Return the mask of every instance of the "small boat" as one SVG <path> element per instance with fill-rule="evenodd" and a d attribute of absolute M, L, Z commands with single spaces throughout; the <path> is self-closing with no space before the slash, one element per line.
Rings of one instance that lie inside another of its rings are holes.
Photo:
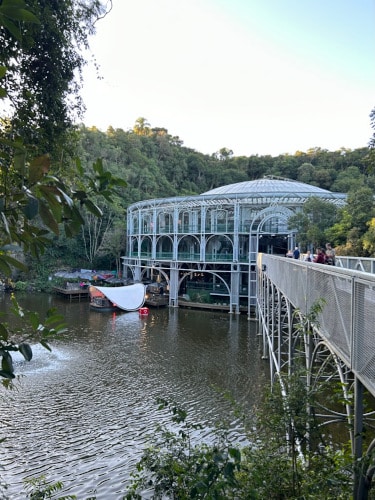
<path fill-rule="evenodd" d="M 95 310 L 101 312 L 108 312 L 117 311 L 119 310 L 117 306 L 110 301 L 109 299 L 104 296 L 90 296 L 90 309 Z"/>
<path fill-rule="evenodd" d="M 147 285 L 146 288 L 145 305 L 158 308 L 167 306 L 169 303 L 169 295 L 165 293 L 166 287 L 164 283 L 156 283 L 154 282 Z"/>
<path fill-rule="evenodd" d="M 136 283 L 136 284 L 114 287 L 90 286 L 89 290 L 90 300 L 90 309 L 102 312 L 107 312 L 119 310 L 126 311 L 135 311 L 143 306 L 145 299 L 145 286 L 141 283 Z"/>

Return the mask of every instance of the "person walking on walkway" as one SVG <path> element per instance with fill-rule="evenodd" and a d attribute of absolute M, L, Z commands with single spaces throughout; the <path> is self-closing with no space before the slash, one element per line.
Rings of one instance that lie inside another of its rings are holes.
<path fill-rule="evenodd" d="M 305 256 L 304 261 L 308 262 L 312 262 L 312 260 L 311 251 L 309 250 L 307 250 L 307 252 Z"/>
<path fill-rule="evenodd" d="M 293 253 L 293 258 L 298 260 L 300 257 L 300 252 L 298 246 L 296 246 Z"/>
<path fill-rule="evenodd" d="M 326 264 L 335 266 L 335 251 L 332 247 L 330 243 L 326 243 Z"/>
<path fill-rule="evenodd" d="M 323 264 L 325 264 L 325 253 L 324 249 L 320 248 L 317 248 L 317 253 L 313 260 L 313 262 Z"/>

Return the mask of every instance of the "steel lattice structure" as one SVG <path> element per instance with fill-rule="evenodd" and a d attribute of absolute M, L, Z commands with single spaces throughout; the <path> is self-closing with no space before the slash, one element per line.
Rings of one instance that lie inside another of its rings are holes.
<path fill-rule="evenodd" d="M 317 401 L 314 411 L 322 426 L 343 423 L 348 431 L 354 457 L 359 460 L 363 454 L 363 432 L 366 425 L 368 435 L 374 436 L 375 424 L 375 412 L 366 410 L 364 395 L 366 389 L 371 396 L 375 397 L 375 346 L 374 342 L 375 308 L 375 275 L 367 273 L 261 254 L 258 258 L 258 278 L 257 305 L 259 329 L 263 337 L 263 356 L 269 360 L 271 379 L 282 381 L 284 377 L 288 377 L 298 368 L 303 367 L 303 375 L 309 391 L 330 396 Z M 372 440 L 366 453 L 370 467 L 357 473 L 355 499 L 365 498 L 366 482 L 370 485 L 373 471 L 375 440 Z"/>
<path fill-rule="evenodd" d="M 123 258 L 125 275 L 129 275 L 135 280 L 154 279 L 155 275 L 167 283 L 171 306 L 178 306 L 187 284 L 195 283 L 202 286 L 201 299 L 215 303 L 219 302 L 227 304 L 230 314 L 245 311 L 250 315 L 250 309 L 256 306 L 256 262 L 258 253 L 263 252 L 283 255 L 295 245 L 295 231 L 288 229 L 288 219 L 301 209 L 309 198 L 316 197 L 338 205 L 345 203 L 345 196 L 299 182 L 274 178 L 263 179 L 224 186 L 199 195 L 141 201 L 129 206 L 127 214 L 127 255 Z"/>

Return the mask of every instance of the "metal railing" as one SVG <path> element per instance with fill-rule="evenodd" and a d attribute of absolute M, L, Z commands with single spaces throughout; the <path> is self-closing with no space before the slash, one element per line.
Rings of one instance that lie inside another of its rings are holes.
<path fill-rule="evenodd" d="M 205 256 L 204 261 L 211 262 L 233 262 L 233 253 L 226 253 L 206 253 Z M 193 253 L 187 252 L 178 252 L 176 261 L 201 262 L 200 253 L 194 252 Z M 169 261 L 173 260 L 173 252 L 156 252 L 155 260 L 164 260 Z M 148 259 L 152 259 L 152 253 L 148 252 L 142 251 L 138 257 L 138 252 L 134 252 L 130 253 L 129 257 L 134 258 Z M 248 262 L 248 256 L 239 258 L 239 262 Z"/>
<path fill-rule="evenodd" d="M 302 314 L 307 315 L 312 305 L 324 298 L 323 308 L 317 319 L 317 329 L 322 338 L 329 344 L 331 348 L 351 370 L 371 393 L 375 396 L 375 275 L 353 270 L 311 263 L 264 254 L 258 254 L 258 268 L 260 273 L 266 273 L 267 277 L 288 299 L 295 308 L 299 309 Z"/>
<path fill-rule="evenodd" d="M 336 266 L 338 267 L 355 270 L 370 273 L 375 274 L 375 259 L 373 258 L 358 257 L 346 256 L 336 256 Z"/>

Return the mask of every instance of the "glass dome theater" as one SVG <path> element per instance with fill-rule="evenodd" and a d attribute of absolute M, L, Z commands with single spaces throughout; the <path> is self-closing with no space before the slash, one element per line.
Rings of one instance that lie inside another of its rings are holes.
<path fill-rule="evenodd" d="M 245 312 L 250 316 L 250 308 L 255 304 L 256 282 L 256 260 L 259 252 L 283 255 L 296 244 L 296 236 L 293 230 L 288 229 L 288 219 L 302 209 L 304 203 L 313 196 L 338 205 L 345 204 L 346 195 L 333 192 L 300 182 L 271 177 L 222 186 L 198 195 L 147 200 L 130 205 L 127 212 L 127 254 L 123 259 L 124 274 L 136 281 L 155 281 L 164 282 L 169 293 L 169 306 L 177 306 L 187 304 L 210 308 L 225 308 L 231 313 Z"/>

